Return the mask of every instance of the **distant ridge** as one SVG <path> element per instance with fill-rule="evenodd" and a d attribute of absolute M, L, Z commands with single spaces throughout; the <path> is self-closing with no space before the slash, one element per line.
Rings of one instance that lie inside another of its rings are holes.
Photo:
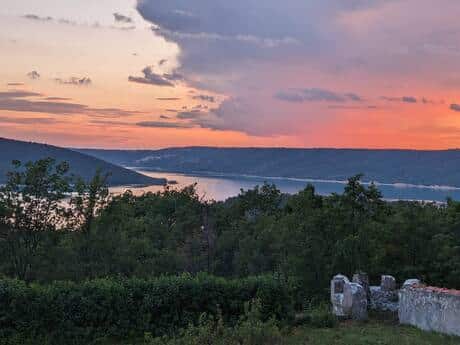
<path fill-rule="evenodd" d="M 98 168 L 104 173 L 111 173 L 108 181 L 110 185 L 144 185 L 165 184 L 167 180 L 161 179 L 154 179 L 97 158 L 78 152 L 72 150 L 49 145 L 0 138 L 0 183 L 5 183 L 7 172 L 12 170 L 12 166 L 11 162 L 14 160 L 19 160 L 23 162 L 34 161 L 49 157 L 56 159 L 57 162 L 66 161 L 70 164 L 71 172 L 87 180 L 91 179 Z"/>
<path fill-rule="evenodd" d="M 394 149 L 327 149 L 251 148 L 184 147 L 155 150 L 109 150 L 81 149 L 77 151 L 123 166 L 138 167 L 143 169 L 186 173 L 213 173 L 251 175 L 274 177 L 305 178 L 332 180 L 344 180 L 358 173 L 364 173 L 364 181 L 375 181 L 383 183 L 402 183 L 426 185 L 446 185 L 460 187 L 460 150 L 426 151 Z"/>

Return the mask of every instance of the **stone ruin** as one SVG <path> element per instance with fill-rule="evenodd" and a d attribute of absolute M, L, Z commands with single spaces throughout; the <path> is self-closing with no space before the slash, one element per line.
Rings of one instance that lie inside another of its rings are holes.
<path fill-rule="evenodd" d="M 451 335 L 460 336 L 460 291 L 427 286 L 422 284 L 416 280 L 407 281 L 399 293 L 399 308 L 398 315 L 400 324 L 411 325 L 426 331 L 433 331 Z"/>
<path fill-rule="evenodd" d="M 386 311 L 396 313 L 398 310 L 398 292 L 396 288 L 396 281 L 394 277 L 386 275 L 381 276 L 381 286 L 370 286 L 367 274 L 363 273 L 358 273 L 353 276 L 351 283 L 346 276 L 338 274 L 331 280 L 331 298 L 333 313 L 340 318 L 347 318 L 355 320 L 366 320 L 368 316 L 368 309 L 380 311 Z"/>
<path fill-rule="evenodd" d="M 347 277 L 343 275 L 336 275 L 331 282 L 331 300 L 333 308 L 333 313 L 340 318 L 351 318 L 355 320 L 365 320 L 368 316 L 367 312 L 368 306 L 367 291 L 358 283 L 349 281 Z"/>
<path fill-rule="evenodd" d="M 342 319 L 364 320 L 368 319 L 368 309 L 380 312 L 390 312 L 398 315 L 400 323 L 414 326 L 427 331 L 434 331 L 446 334 L 460 336 L 460 291 L 425 286 L 417 279 L 406 280 L 401 289 L 397 289 L 395 277 L 382 274 L 380 286 L 369 286 L 369 280 L 366 273 L 356 273 L 351 281 L 345 276 L 340 274 L 335 276 L 331 281 L 331 301 L 333 314 Z"/>

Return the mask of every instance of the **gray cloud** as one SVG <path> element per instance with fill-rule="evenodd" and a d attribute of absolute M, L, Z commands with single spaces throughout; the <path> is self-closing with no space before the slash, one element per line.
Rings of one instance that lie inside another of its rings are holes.
<path fill-rule="evenodd" d="M 173 83 L 164 76 L 157 74 L 153 72 L 152 67 L 148 66 L 142 70 L 142 72 L 144 76 L 143 77 L 133 76 L 129 76 L 128 80 L 131 82 L 154 85 L 159 86 L 174 87 L 174 83 Z"/>
<path fill-rule="evenodd" d="M 171 119 L 170 116 L 164 115 L 160 115 L 160 119 L 168 120 Z"/>
<path fill-rule="evenodd" d="M 329 90 L 318 88 L 311 88 L 307 89 L 295 89 L 287 91 L 281 91 L 275 94 L 275 98 L 283 101 L 300 103 L 301 102 L 326 102 L 343 103 L 348 101 L 361 102 L 363 98 L 353 93 L 348 93 L 342 94 L 334 92 Z"/>
<path fill-rule="evenodd" d="M 190 85 L 202 87 L 203 92 L 224 94 L 229 98 L 246 100 L 245 107 L 232 109 L 230 102 L 219 108 L 220 115 L 209 112 L 208 116 L 199 118 L 204 126 L 236 130 L 254 134 L 285 134 L 293 122 L 310 122 L 315 126 L 317 115 L 306 110 L 301 114 L 296 106 L 290 114 L 292 121 L 282 121 L 285 104 L 268 100 L 266 95 L 273 95 L 277 99 L 295 103 L 310 102 L 323 102 L 329 105 L 366 105 L 369 100 L 362 96 L 368 83 L 370 91 L 381 85 L 382 74 L 394 85 L 403 80 L 415 84 L 421 82 L 420 68 L 424 70 L 423 78 L 446 80 L 457 68 L 459 47 L 455 38 L 460 26 L 454 15 L 455 1 L 441 0 L 438 12 L 433 12 L 433 6 L 429 1 L 407 0 L 335 0 L 321 1 L 287 0 L 283 2 L 276 0 L 204 0 L 196 1 L 174 0 L 137 0 L 137 11 L 151 23 L 155 32 L 180 47 L 178 72 L 185 76 Z M 319 89 L 291 90 L 289 79 L 307 80 L 310 85 L 320 85 L 336 77 L 340 86 L 346 81 L 357 94 L 337 92 Z M 402 104 L 431 103 L 411 96 L 386 98 L 400 108 Z M 446 49 L 441 58 L 427 48 L 434 43 Z M 414 19 L 412 11 L 415 5 L 420 13 L 420 18 Z M 290 135 L 305 130 L 300 126 L 291 130 Z M 324 117 L 332 113 L 325 110 Z M 363 75 L 370 79 L 363 82 Z"/>
<path fill-rule="evenodd" d="M 0 116 L 0 126 L 2 123 L 7 124 L 28 124 L 26 125 L 33 124 L 54 124 L 59 122 L 59 121 L 53 118 L 40 118 L 26 117 L 28 118 L 22 117 L 12 117 Z"/>
<path fill-rule="evenodd" d="M 402 102 L 409 103 L 417 103 L 417 99 L 415 97 L 409 96 L 406 96 L 402 97 Z"/>
<path fill-rule="evenodd" d="M 133 19 L 132 18 L 122 14 L 118 13 L 113 13 L 114 18 L 116 22 L 123 23 L 133 23 Z"/>
<path fill-rule="evenodd" d="M 194 110 L 190 111 L 186 111 L 180 112 L 175 116 L 179 119 L 194 119 L 201 118 L 206 115 L 205 114 L 198 110 Z"/>
<path fill-rule="evenodd" d="M 0 92 L 0 100 L 4 99 L 15 98 L 35 97 L 39 97 L 43 95 L 42 94 L 34 92 L 19 90 L 16 90 L 12 91 Z"/>
<path fill-rule="evenodd" d="M 24 84 L 25 83 L 17 82 L 11 82 L 6 84 L 8 85 L 6 86 L 23 86 Z"/>
<path fill-rule="evenodd" d="M 152 121 L 142 121 L 144 122 L 140 122 L 136 123 L 136 125 L 141 127 L 160 128 L 194 128 L 193 124 L 187 123 L 172 122 Z"/>
<path fill-rule="evenodd" d="M 450 107 L 451 110 L 458 112 L 460 112 L 460 104 L 451 104 Z"/>
<path fill-rule="evenodd" d="M 93 108 L 82 104 L 67 102 L 51 101 L 49 98 L 56 99 L 56 97 L 45 97 L 39 93 L 17 90 L 19 91 L 0 92 L 0 110 L 19 112 L 26 112 L 41 113 L 61 115 L 84 114 L 97 117 L 100 116 L 104 117 L 108 116 L 112 117 L 127 116 L 140 112 L 134 111 L 129 111 L 117 108 Z"/>
<path fill-rule="evenodd" d="M 57 78 L 55 78 L 54 81 L 59 84 L 67 85 L 84 86 L 88 86 L 92 84 L 92 80 L 88 77 L 71 77 L 67 79 Z"/>
<path fill-rule="evenodd" d="M 71 100 L 70 98 L 60 97 L 46 97 L 45 100 L 52 101 L 66 101 Z"/>
<path fill-rule="evenodd" d="M 417 103 L 418 101 L 416 97 L 409 96 L 397 97 L 392 97 L 382 96 L 381 99 L 390 102 L 394 102 L 413 103 Z M 428 102 L 423 102 L 426 103 Z"/>
<path fill-rule="evenodd" d="M 161 98 L 156 98 L 157 100 L 164 101 L 174 101 L 179 100 L 182 98 L 172 97 L 159 97 Z"/>
<path fill-rule="evenodd" d="M 30 79 L 35 80 L 40 79 L 41 76 L 40 75 L 37 71 L 34 70 L 28 73 L 27 74 L 27 75 Z"/>
<path fill-rule="evenodd" d="M 33 14 L 27 14 L 23 16 L 23 17 L 30 20 L 39 21 L 47 22 L 55 20 L 52 18 L 54 17 L 46 16 L 41 16 Z"/>
<path fill-rule="evenodd" d="M 119 121 L 107 120 L 91 120 L 90 122 L 93 124 L 100 126 L 108 126 L 106 125 L 115 126 L 129 126 L 132 124 L 128 123 Z"/>
<path fill-rule="evenodd" d="M 136 28 L 134 25 L 126 26 L 115 25 L 103 26 L 96 22 L 92 23 L 78 22 L 65 18 L 56 18 L 49 16 L 41 16 L 33 14 L 27 14 L 22 17 L 33 21 L 45 23 L 54 23 L 75 26 L 81 26 L 95 28 L 93 29 L 108 28 L 118 30 L 133 30 Z M 129 24 L 133 23 L 132 18 L 123 15 L 118 13 L 114 13 L 114 17 L 116 22 L 120 24 Z"/>
<path fill-rule="evenodd" d="M 191 97 L 195 100 L 200 100 L 212 103 L 215 103 L 216 101 L 215 97 L 213 96 L 201 94 L 202 95 L 198 95 Z"/>

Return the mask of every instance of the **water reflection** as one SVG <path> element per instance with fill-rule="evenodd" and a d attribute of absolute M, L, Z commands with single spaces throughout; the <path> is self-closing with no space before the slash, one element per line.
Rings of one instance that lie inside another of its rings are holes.
<path fill-rule="evenodd" d="M 339 181 L 318 181 L 310 182 L 303 180 L 294 179 L 235 176 L 201 175 L 188 175 L 173 173 L 140 171 L 139 172 L 148 176 L 160 178 L 165 178 L 171 181 L 178 181 L 174 188 L 180 188 L 192 184 L 197 183 L 197 187 L 198 193 L 206 199 L 211 200 L 224 200 L 230 197 L 238 195 L 241 189 L 249 189 L 266 182 L 275 184 L 282 192 L 289 193 L 296 193 L 305 187 L 309 183 L 314 185 L 318 194 L 324 195 L 328 195 L 332 193 L 342 193 L 345 185 Z M 416 200 L 439 201 L 445 201 L 448 196 L 456 200 L 460 200 L 460 189 L 432 188 L 424 188 L 399 184 L 400 185 L 379 185 L 378 188 L 382 191 L 384 198 L 392 200 Z M 155 192 L 163 190 L 163 186 L 149 186 L 140 188 L 124 187 L 111 188 L 112 193 L 121 193 L 129 188 L 137 195 L 147 192 Z"/>

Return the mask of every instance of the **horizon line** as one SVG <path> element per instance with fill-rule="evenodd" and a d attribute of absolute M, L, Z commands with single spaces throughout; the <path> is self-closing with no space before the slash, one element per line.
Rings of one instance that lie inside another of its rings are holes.
<path fill-rule="evenodd" d="M 316 146 L 309 147 L 291 146 L 293 147 L 285 146 L 219 146 L 201 145 L 179 146 L 170 146 L 154 148 L 110 148 L 86 147 L 64 146 L 57 145 L 52 143 L 18 139 L 14 138 L 0 137 L 0 140 L 6 140 L 52 146 L 65 149 L 76 150 L 91 150 L 114 151 L 156 151 L 172 149 L 240 149 L 283 150 L 332 150 L 355 151 L 404 151 L 427 152 L 437 152 L 456 151 L 460 151 L 460 147 L 447 148 L 443 149 L 429 149 L 407 148 L 388 147 L 388 148 L 357 147 L 324 147 Z"/>

